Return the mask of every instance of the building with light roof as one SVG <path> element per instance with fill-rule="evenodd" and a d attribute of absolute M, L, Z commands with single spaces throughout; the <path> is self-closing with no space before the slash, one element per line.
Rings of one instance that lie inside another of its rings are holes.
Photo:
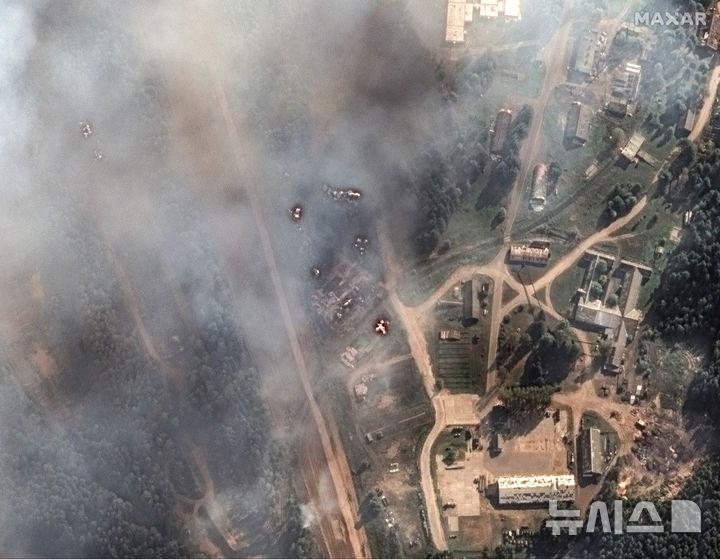
<path fill-rule="evenodd" d="M 550 257 L 550 247 L 549 243 L 511 243 L 509 251 L 508 259 L 510 263 L 518 264 L 546 265 Z"/>
<path fill-rule="evenodd" d="M 553 500 L 560 501 L 574 501 L 576 483 L 574 475 L 547 475 L 513 476 L 502 477 L 498 478 L 498 498 L 500 504 L 520 504 L 543 503 Z"/>
<path fill-rule="evenodd" d="M 505 0 L 504 5 L 504 14 L 505 18 L 510 19 L 521 20 L 520 4 L 520 0 Z"/>
<path fill-rule="evenodd" d="M 447 42 L 456 43 L 464 42 L 464 30 L 466 15 L 466 4 L 464 1 L 450 0 L 448 4 L 446 27 L 446 35 L 445 39 Z"/>

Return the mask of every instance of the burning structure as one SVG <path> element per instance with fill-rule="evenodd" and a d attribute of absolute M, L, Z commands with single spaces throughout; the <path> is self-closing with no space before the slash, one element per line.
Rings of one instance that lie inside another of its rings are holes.
<path fill-rule="evenodd" d="M 87 138 L 92 135 L 93 131 L 93 130 L 92 126 L 90 122 L 85 122 L 81 123 L 81 132 L 84 138 Z"/>
<path fill-rule="evenodd" d="M 324 185 L 324 189 L 329 198 L 335 201 L 345 201 L 350 202 L 359 201 L 362 197 L 362 193 L 360 190 L 353 188 L 334 188 L 326 184 Z"/>
<path fill-rule="evenodd" d="M 382 294 L 369 273 L 362 267 L 356 263 L 343 260 L 328 273 L 327 278 L 318 289 L 313 292 L 309 300 L 324 326 L 343 329 L 347 318 L 357 308 L 372 304 Z"/>
<path fill-rule="evenodd" d="M 290 211 L 291 218 L 294 222 L 298 222 L 301 220 L 303 213 L 303 209 L 301 205 L 297 204 L 298 205 L 293 206 Z"/>

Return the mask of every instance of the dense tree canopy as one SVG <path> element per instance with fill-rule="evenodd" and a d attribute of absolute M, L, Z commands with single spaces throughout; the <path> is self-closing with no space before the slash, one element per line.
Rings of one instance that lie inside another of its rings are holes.
<path fill-rule="evenodd" d="M 567 321 L 563 321 L 541 335 L 533 351 L 526 362 L 526 367 L 522 379 L 522 385 L 542 385 L 556 383 L 565 378 L 581 353 L 581 348 Z"/>

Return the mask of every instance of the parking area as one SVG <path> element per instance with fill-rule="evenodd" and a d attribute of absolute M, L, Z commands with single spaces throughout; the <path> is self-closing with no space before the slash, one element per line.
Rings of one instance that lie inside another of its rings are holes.
<path fill-rule="evenodd" d="M 456 394 L 443 399 L 443 405 L 445 409 L 445 417 L 448 425 L 463 425 L 469 427 L 478 423 L 477 407 L 480 397 L 476 394 Z"/>
<path fill-rule="evenodd" d="M 514 475 L 565 474 L 572 472 L 568 465 L 568 446 L 565 439 L 569 431 L 569 413 L 564 410 L 554 410 L 551 414 L 540 419 L 532 418 L 521 421 L 510 418 L 504 426 L 497 427 L 500 437 L 500 453 L 492 455 L 489 450 L 493 428 L 484 422 L 480 438 L 482 447 L 473 451 L 471 438 L 467 440 L 465 452 L 456 462 L 450 465 L 443 461 L 443 448 L 436 448 L 437 481 L 442 505 L 455 505 L 444 508 L 443 514 L 447 517 L 461 517 L 476 516 L 486 509 L 487 503 L 484 488 L 491 485 L 501 476 Z"/>

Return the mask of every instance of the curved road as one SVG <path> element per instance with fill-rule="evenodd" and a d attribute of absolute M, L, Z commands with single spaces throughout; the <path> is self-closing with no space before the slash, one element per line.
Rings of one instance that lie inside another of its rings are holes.
<path fill-rule="evenodd" d="M 422 325 L 439 300 L 451 287 L 469 276 L 480 274 L 490 277 L 494 282 L 490 340 L 488 352 L 488 392 L 494 385 L 495 359 L 497 351 L 497 340 L 501 317 L 526 300 L 526 294 L 523 286 L 510 272 L 505 263 L 506 249 L 505 245 L 490 263 L 483 265 L 471 265 L 458 268 L 431 293 L 424 302 L 414 307 L 408 307 L 402 303 L 397 295 L 396 264 L 388 236 L 381 229 L 378 236 L 380 240 L 380 250 L 386 275 L 386 284 L 391 304 L 406 331 L 412 357 L 421 374 L 426 392 L 431 400 L 435 413 L 435 422 L 422 447 L 420 459 L 421 483 L 425 498 L 429 528 L 433 544 L 438 550 L 445 550 L 448 546 L 432 475 L 432 448 L 439 434 L 449 425 L 455 423 L 454 419 L 447 416 L 446 404 L 461 395 L 453 395 L 444 390 L 436 393 L 435 378 L 426 337 Z M 555 263 L 534 285 L 537 290 L 550 285 L 554 280 L 576 262 L 587 249 L 612 237 L 613 233 L 623 228 L 641 213 L 649 201 L 644 195 L 627 215 L 617 220 L 585 239 Z M 555 318 L 562 319 L 552 306 L 530 296 L 531 302 Z M 502 306 L 502 294 L 505 283 L 519 294 Z M 588 344 L 589 340 L 585 332 L 574 330 L 581 343 Z"/>
<path fill-rule="evenodd" d="M 697 140 L 700 135 L 709 121 L 720 81 L 720 66 L 716 66 L 712 72 L 708 84 L 708 90 L 704 98 L 702 108 L 696 119 L 692 130 L 688 138 L 691 142 Z"/>

